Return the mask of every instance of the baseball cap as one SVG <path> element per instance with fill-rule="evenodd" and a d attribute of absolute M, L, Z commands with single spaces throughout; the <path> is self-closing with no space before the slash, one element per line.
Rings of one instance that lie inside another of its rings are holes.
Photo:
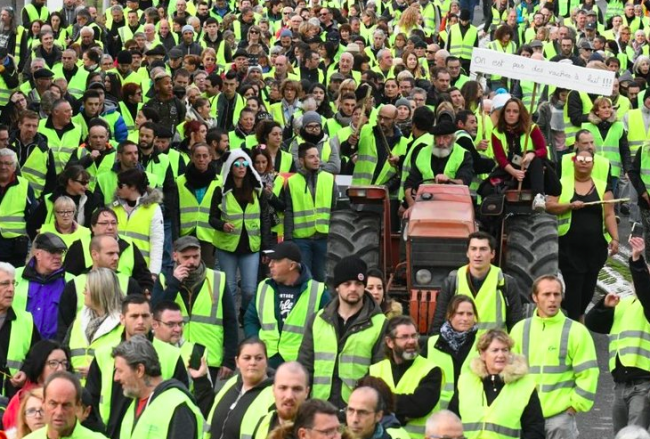
<path fill-rule="evenodd" d="M 301 253 L 299 248 L 296 244 L 291 241 L 284 241 L 281 243 L 277 244 L 273 250 L 267 250 L 263 252 L 269 259 L 274 260 L 288 259 L 295 262 L 300 263 L 302 258 Z"/>
<path fill-rule="evenodd" d="M 199 242 L 197 238 L 192 236 L 185 236 L 177 239 L 174 243 L 173 250 L 176 252 L 181 252 L 187 249 L 191 248 L 195 248 L 200 249 L 201 247 Z"/>

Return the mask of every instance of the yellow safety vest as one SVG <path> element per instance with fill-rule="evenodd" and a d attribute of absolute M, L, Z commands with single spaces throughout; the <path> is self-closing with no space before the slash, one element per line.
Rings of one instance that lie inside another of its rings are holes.
<path fill-rule="evenodd" d="M 74 128 L 65 132 L 61 138 L 60 138 L 55 130 L 46 126 L 47 120 L 49 119 L 42 119 L 39 124 L 39 132 L 47 138 L 49 146 L 53 153 L 55 164 L 55 168 L 57 175 L 61 173 L 69 161 L 72 154 L 79 146 L 82 142 L 82 129 L 78 126 L 74 126 Z"/>
<path fill-rule="evenodd" d="M 622 122 L 615 121 L 610 127 L 604 140 L 597 126 L 591 123 L 582 123 L 582 129 L 586 129 L 591 132 L 594 138 L 597 153 L 604 155 L 609 161 L 611 165 L 611 172 L 612 176 L 617 178 L 620 177 L 622 166 L 622 162 L 620 152 L 620 140 L 625 135 L 625 131 Z"/>
<path fill-rule="evenodd" d="M 118 200 L 112 204 L 112 209 L 115 213 L 118 219 L 118 228 L 121 234 L 130 238 L 139 248 L 147 264 L 150 264 L 150 227 L 158 204 L 154 203 L 145 205 L 139 205 L 129 216 Z"/>
<path fill-rule="evenodd" d="M 646 132 L 641 109 L 631 109 L 628 114 L 628 141 L 632 157 L 636 154 L 638 150 L 650 137 L 650 126 Z"/>
<path fill-rule="evenodd" d="M 568 103 L 564 107 L 563 112 L 566 140 L 566 146 L 571 147 L 575 142 L 575 134 L 582 128 L 576 126 L 571 123 L 568 113 Z M 571 91 L 570 93 L 579 93 L 582 103 L 583 108 L 582 109 L 583 114 L 586 114 L 590 112 L 593 106 L 593 104 L 590 98 L 586 92 Z"/>
<path fill-rule="evenodd" d="M 472 298 L 477 308 L 480 321 L 477 325 L 481 333 L 490 329 L 505 329 L 506 325 L 506 301 L 503 295 L 503 290 L 505 287 L 505 280 L 504 275 L 500 268 L 495 266 L 491 265 L 489 272 L 476 296 L 474 296 L 467 280 L 468 270 L 468 266 L 460 267 L 456 275 L 456 290 L 455 294 L 462 294 Z"/>
<path fill-rule="evenodd" d="M 13 311 L 16 315 L 16 319 L 11 322 L 11 334 L 6 358 L 6 366 L 12 376 L 19 372 L 30 349 L 34 325 L 32 314 L 28 312 L 17 309 L 12 306 Z"/>
<path fill-rule="evenodd" d="M 430 336 L 427 342 L 427 358 L 436 365 L 441 368 L 443 379 L 441 385 L 441 389 L 439 409 L 447 409 L 456 391 L 454 363 L 450 355 L 435 348 L 440 335 Z M 476 344 L 479 337 L 475 337 L 474 344 L 462 365 L 460 373 L 464 373 L 469 370 L 469 363 L 476 355 Z"/>
<path fill-rule="evenodd" d="M 242 210 L 241 206 L 231 190 L 222 196 L 221 209 L 221 220 L 231 224 L 235 227 L 233 232 L 226 232 L 214 229 L 214 239 L 213 243 L 216 248 L 230 252 L 234 252 L 238 246 L 243 228 L 245 228 L 249 241 L 249 245 L 252 252 L 258 252 L 261 248 L 261 214 L 258 193 L 254 191 L 253 198 L 253 203 L 246 204 L 246 208 Z"/>
<path fill-rule="evenodd" d="M 187 178 L 183 174 L 177 181 L 180 205 L 180 235 L 185 236 L 193 234 L 201 241 L 212 243 L 214 239 L 214 229 L 209 225 L 210 207 L 214 191 L 221 183 L 220 178 L 217 176 L 209 185 L 203 196 L 201 203 L 199 203 L 194 193 L 187 188 L 186 184 Z"/>
<path fill-rule="evenodd" d="M 6 192 L 0 203 L 0 235 L 5 239 L 16 238 L 22 236 L 26 236 L 26 225 L 25 214 L 26 204 L 28 200 L 29 184 L 27 180 L 19 176 L 16 176 L 18 183 L 17 185 L 12 185 Z"/>
<path fill-rule="evenodd" d="M 334 176 L 328 172 L 320 171 L 317 175 L 317 181 L 315 191 L 315 197 L 312 197 L 311 192 L 307 186 L 307 182 L 304 176 L 298 173 L 290 177 L 288 181 L 292 203 L 293 203 L 294 225 L 293 238 L 308 238 L 312 236 L 316 233 L 327 234 L 329 231 L 329 226 L 332 203 L 334 184 Z"/>
<path fill-rule="evenodd" d="M 616 357 L 624 367 L 634 367 L 650 372 L 650 325 L 645 317 L 643 306 L 636 296 L 628 296 L 621 299 L 614 311 L 614 319 L 609 336 L 609 370 L 613 371 L 616 367 Z"/>
<path fill-rule="evenodd" d="M 559 203 L 570 203 L 574 195 L 575 179 L 572 172 L 561 179 L 562 191 L 559 199 Z M 558 235 L 563 236 L 568 232 L 571 226 L 572 211 L 570 210 L 562 214 L 558 215 Z M 592 178 L 599 196 L 600 200 L 604 200 L 605 191 L 607 183 L 606 180 L 602 180 L 592 177 Z M 611 242 L 611 237 L 610 237 L 606 227 L 604 205 L 602 207 L 603 230 L 603 234 L 607 242 Z M 570 167 L 571 171 L 574 168 Z"/>
<path fill-rule="evenodd" d="M 462 34 L 460 28 L 460 24 L 456 23 L 449 28 L 449 38 L 451 41 L 451 45 L 448 49 L 450 54 L 465 60 L 471 59 L 473 48 L 474 50 L 474 43 L 476 40 L 478 35 L 478 31 L 476 27 L 472 25 L 470 25 L 464 36 Z"/>

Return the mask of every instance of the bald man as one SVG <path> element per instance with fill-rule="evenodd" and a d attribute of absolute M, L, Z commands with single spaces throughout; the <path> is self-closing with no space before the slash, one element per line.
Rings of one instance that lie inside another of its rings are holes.
<path fill-rule="evenodd" d="M 397 116 L 397 108 L 393 105 L 383 105 L 379 111 L 375 124 L 366 123 L 362 128 L 358 140 L 358 153 L 351 156 L 350 160 L 355 163 L 352 185 L 383 185 L 388 188 L 391 198 L 391 209 L 394 231 L 398 229 L 400 223 L 397 213 L 399 206 L 397 199 L 402 165 L 407 152 L 408 140 L 395 124 Z M 343 142 L 341 149 L 343 149 L 346 142 Z"/>
<path fill-rule="evenodd" d="M 349 431 L 358 439 L 391 439 L 394 437 L 409 437 L 404 429 L 399 427 L 399 423 L 384 426 L 381 422 L 385 412 L 385 404 L 379 393 L 375 388 L 367 386 L 362 386 L 355 389 L 351 394 L 349 398 L 348 405 L 345 410 L 346 416 L 346 423 Z"/>
<path fill-rule="evenodd" d="M 442 410 L 432 415 L 431 415 L 427 421 L 425 429 L 425 437 L 458 438 L 463 437 L 463 426 L 459 416 L 448 410 Z"/>
<path fill-rule="evenodd" d="M 260 420 L 253 436 L 254 439 L 266 439 L 270 432 L 274 429 L 293 422 L 297 413 L 299 408 L 307 398 L 310 390 L 309 383 L 309 376 L 307 370 L 299 362 L 294 361 L 281 364 L 278 368 L 274 378 L 273 391 L 275 402 L 275 410 L 270 412 Z"/>

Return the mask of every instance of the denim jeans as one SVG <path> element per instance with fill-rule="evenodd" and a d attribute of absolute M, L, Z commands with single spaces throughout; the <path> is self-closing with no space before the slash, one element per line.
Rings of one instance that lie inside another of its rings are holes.
<path fill-rule="evenodd" d="M 650 390 L 650 381 L 646 380 L 638 380 L 627 383 L 614 383 L 614 402 L 612 408 L 612 413 L 614 432 L 616 433 L 627 425 L 638 425 L 646 430 L 650 424 L 650 400 L 649 396 Z"/>
<path fill-rule="evenodd" d="M 310 270 L 312 274 L 312 278 L 317 281 L 321 282 L 325 282 L 326 257 L 327 253 L 327 238 L 322 238 L 318 239 L 294 239 L 294 241 L 300 249 L 302 258 L 302 263 L 306 265 Z"/>
<path fill-rule="evenodd" d="M 217 253 L 221 269 L 225 273 L 228 287 L 233 297 L 236 297 L 237 287 L 237 273 L 238 269 L 241 277 L 241 309 L 245 311 L 256 290 L 259 264 L 260 257 L 258 252 L 239 255 L 239 254 L 217 249 Z"/>

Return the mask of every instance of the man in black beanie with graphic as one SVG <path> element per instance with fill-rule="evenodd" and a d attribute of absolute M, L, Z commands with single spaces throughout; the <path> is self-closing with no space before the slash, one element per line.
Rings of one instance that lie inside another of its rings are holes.
<path fill-rule="evenodd" d="M 303 340 L 299 353 L 298 361 L 306 367 L 310 374 L 312 393 L 312 397 L 327 400 L 342 409 L 346 406 L 348 399 L 358 380 L 368 374 L 369 366 L 383 359 L 382 342 L 387 320 L 372 297 L 365 289 L 367 281 L 367 265 L 359 256 L 348 256 L 339 261 L 334 269 L 334 279 L 333 286 L 338 293 L 328 305 L 310 318 L 306 326 Z"/>

